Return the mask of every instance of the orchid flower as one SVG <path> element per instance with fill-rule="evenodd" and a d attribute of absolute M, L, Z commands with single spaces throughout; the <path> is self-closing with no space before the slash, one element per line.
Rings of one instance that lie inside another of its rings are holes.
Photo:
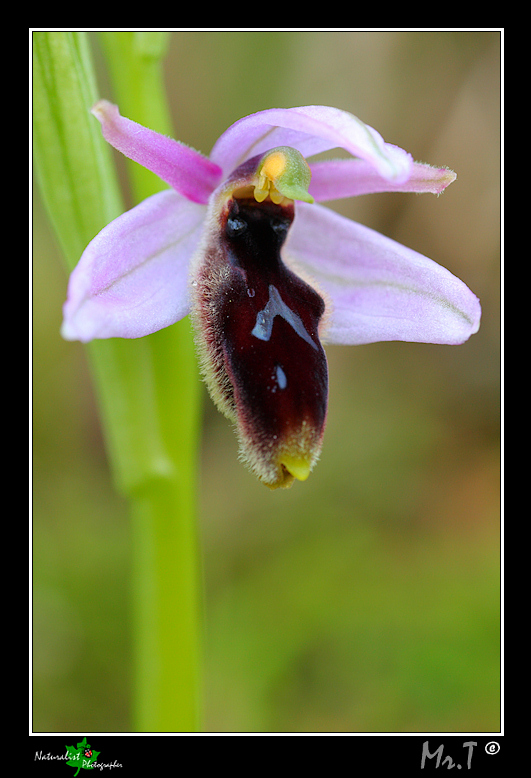
<path fill-rule="evenodd" d="M 102 100 L 92 109 L 109 144 L 156 174 L 171 187 L 156 194 L 107 225 L 89 244 L 70 278 L 62 331 L 65 339 L 132 338 L 146 336 L 191 314 L 202 373 L 215 404 L 235 425 L 243 461 L 270 488 L 290 486 L 294 479 L 305 480 L 319 457 L 327 413 L 328 372 L 323 343 L 356 345 L 388 340 L 460 344 L 478 330 L 481 312 L 478 299 L 458 278 L 428 258 L 317 203 L 323 201 L 381 191 L 441 193 L 456 177 L 452 171 L 418 163 L 405 151 L 384 141 L 381 136 L 354 116 L 336 108 L 319 106 L 264 110 L 237 121 L 218 138 L 209 157 L 121 116 L 116 106 Z M 335 148 L 347 150 L 351 158 L 313 162 L 306 159 Z"/>

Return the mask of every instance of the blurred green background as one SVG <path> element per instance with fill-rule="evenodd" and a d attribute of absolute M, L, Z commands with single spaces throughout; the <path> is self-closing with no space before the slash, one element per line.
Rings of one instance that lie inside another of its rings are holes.
<path fill-rule="evenodd" d="M 421 161 L 454 168 L 459 179 L 442 195 L 379 194 L 332 203 L 331 207 L 431 257 L 464 280 L 483 301 L 481 331 L 461 347 L 398 343 L 327 348 L 330 374 L 329 420 L 321 461 L 307 482 L 276 493 L 263 488 L 238 462 L 236 440 L 228 422 L 216 412 L 205 392 L 199 525 L 204 579 L 205 731 L 414 731 L 496 731 L 500 728 L 499 521 L 500 34 L 496 32 L 180 31 L 172 33 L 164 70 L 176 137 L 208 154 L 218 135 L 240 117 L 265 108 L 327 103 L 352 112 Z M 61 340 L 59 330 L 67 280 L 60 252 L 34 190 L 34 284 L 33 429 L 34 683 L 33 726 L 36 731 L 130 731 L 131 725 L 130 531 L 126 504 L 113 490 L 83 346 Z M 113 99 L 97 34 L 90 34 L 102 98 Z"/>

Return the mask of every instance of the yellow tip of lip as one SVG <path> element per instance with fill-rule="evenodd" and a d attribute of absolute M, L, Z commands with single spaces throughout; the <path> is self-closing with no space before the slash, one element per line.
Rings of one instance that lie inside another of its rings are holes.
<path fill-rule="evenodd" d="M 304 458 L 294 457 L 288 454 L 284 454 L 281 459 L 280 462 L 293 477 L 300 481 L 305 481 L 309 476 L 311 469 L 310 462 Z"/>

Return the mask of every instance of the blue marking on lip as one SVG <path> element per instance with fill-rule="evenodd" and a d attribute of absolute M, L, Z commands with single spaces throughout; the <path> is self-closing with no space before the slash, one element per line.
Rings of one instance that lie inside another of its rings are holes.
<path fill-rule="evenodd" d="M 271 336 L 274 318 L 278 315 L 288 322 L 299 336 L 308 343 L 316 350 L 318 347 L 307 331 L 300 317 L 294 312 L 289 307 L 282 299 L 279 292 L 274 285 L 269 285 L 269 298 L 266 305 L 257 315 L 256 322 L 251 334 L 262 341 L 268 341 Z"/>

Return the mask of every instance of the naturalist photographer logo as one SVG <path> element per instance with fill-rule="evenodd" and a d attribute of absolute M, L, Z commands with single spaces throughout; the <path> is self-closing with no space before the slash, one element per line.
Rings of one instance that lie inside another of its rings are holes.
<path fill-rule="evenodd" d="M 93 750 L 85 737 L 84 737 L 82 742 L 78 743 L 76 749 L 72 746 L 66 746 L 68 760 L 66 763 L 68 766 L 77 768 L 74 778 L 78 775 L 80 769 L 93 769 L 94 764 L 97 762 L 97 758 L 101 752 Z"/>
<path fill-rule="evenodd" d="M 51 753 L 35 752 L 35 760 L 44 760 L 46 761 L 55 760 L 59 761 L 64 760 L 69 767 L 75 768 L 74 778 L 78 776 L 80 769 L 99 769 L 101 772 L 104 769 L 120 768 L 123 766 L 115 760 L 113 762 L 105 763 L 99 762 L 98 758 L 101 752 L 94 750 L 84 737 L 82 741 L 78 743 L 76 747 L 67 745 L 66 748 L 66 754 L 58 755 L 52 755 Z"/>

